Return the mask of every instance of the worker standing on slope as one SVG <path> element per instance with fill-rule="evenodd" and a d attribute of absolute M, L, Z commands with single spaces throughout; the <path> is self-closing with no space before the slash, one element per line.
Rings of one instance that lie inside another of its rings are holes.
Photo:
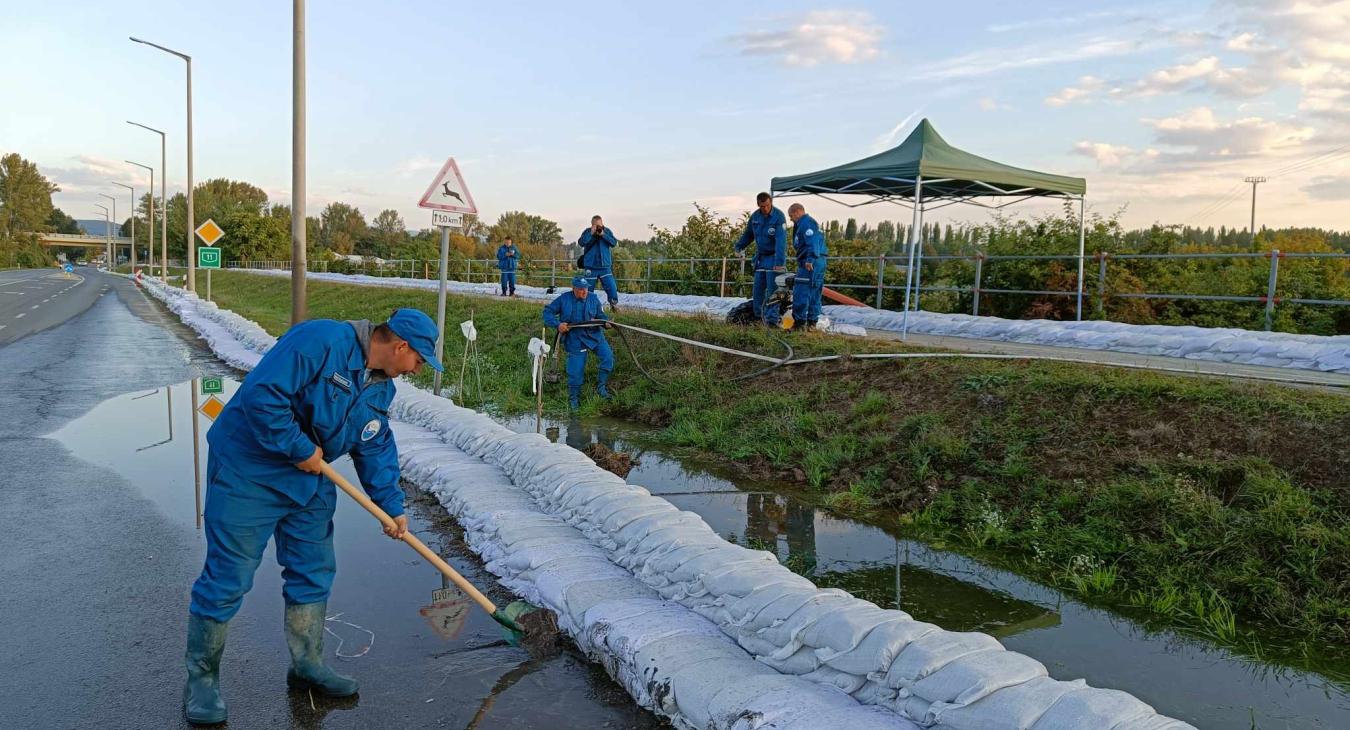
<path fill-rule="evenodd" d="M 757 207 L 748 220 L 745 230 L 735 245 L 735 249 L 739 254 L 753 241 L 756 247 L 752 261 L 754 273 L 752 293 L 752 305 L 755 316 L 770 326 L 776 326 L 782 316 L 774 307 L 765 307 L 764 303 L 777 287 L 775 278 L 777 273 L 784 271 L 786 247 L 786 218 L 780 210 L 774 207 L 769 193 L 761 192 L 756 197 Z"/>
<path fill-rule="evenodd" d="M 372 500 L 394 518 L 395 525 L 383 531 L 396 540 L 407 531 L 396 446 L 387 419 L 395 388 L 391 379 L 418 371 L 424 362 L 441 371 L 434 354 L 437 327 L 425 313 L 412 309 L 399 309 L 378 327 L 367 321 L 311 320 L 288 330 L 251 371 L 209 431 L 208 488 L 204 514 L 207 550 L 204 568 L 192 588 L 186 654 L 188 676 L 183 705 L 189 722 L 210 725 L 226 721 L 226 707 L 220 693 L 218 673 L 228 625 L 249 589 L 270 537 L 276 540 L 276 559 L 282 565 L 285 635 L 292 660 L 286 683 L 337 698 L 356 694 L 357 682 L 324 665 L 322 650 L 327 601 L 336 570 L 332 539 L 336 491 L 333 484 L 320 475 L 320 465 L 350 453 L 360 480 Z"/>
<path fill-rule="evenodd" d="M 589 271 L 590 291 L 595 291 L 599 286 L 604 288 L 612 311 L 617 311 L 618 295 L 616 284 L 612 271 L 612 248 L 616 246 L 617 241 L 612 231 L 604 225 L 602 217 L 596 214 L 591 220 L 591 226 L 582 232 L 578 240 L 583 252 L 579 260 L 579 267 Z"/>
<path fill-rule="evenodd" d="M 599 326 L 581 327 L 575 326 L 597 320 L 607 320 L 597 295 L 588 288 L 589 283 L 586 277 L 580 275 L 573 277 L 571 291 L 564 292 L 543 308 L 543 319 L 546 325 L 557 329 L 566 355 L 566 367 L 570 409 L 578 409 L 588 351 L 593 352 L 599 360 L 597 391 L 600 397 L 606 399 L 611 397 L 607 384 L 614 365 L 614 354 Z M 606 322 L 604 328 L 612 326 Z"/>
<path fill-rule="evenodd" d="M 501 296 L 515 296 L 516 271 L 519 263 L 518 251 L 514 246 L 512 238 L 508 236 L 503 244 L 497 250 L 498 267 L 501 273 Z"/>
<path fill-rule="evenodd" d="M 794 203 L 789 208 L 788 214 L 794 224 L 793 238 L 797 261 L 797 269 L 794 281 L 792 306 L 793 330 L 814 329 L 820 316 L 822 295 L 827 263 L 827 249 L 825 235 L 815 220 L 807 214 L 802 204 Z"/>

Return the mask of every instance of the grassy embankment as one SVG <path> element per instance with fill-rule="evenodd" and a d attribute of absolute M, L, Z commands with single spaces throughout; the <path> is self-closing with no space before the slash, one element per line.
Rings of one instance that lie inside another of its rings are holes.
<path fill-rule="evenodd" d="M 615 401 L 586 400 L 581 415 L 605 412 L 660 427 L 653 437 L 665 445 L 696 449 L 756 475 L 794 482 L 828 508 L 906 528 L 1074 592 L 1256 652 L 1262 649 L 1248 634 L 1255 627 L 1281 630 L 1317 652 L 1350 653 L 1350 398 L 1325 392 L 1069 364 L 963 360 L 857 361 L 783 368 L 750 381 L 729 382 L 727 378 L 755 367 L 702 350 L 630 335 L 643 362 L 664 384 L 656 385 L 639 375 L 619 337 L 611 335 L 618 360 Z M 476 310 L 484 392 L 491 408 L 508 414 L 532 410 L 525 343 L 540 332 L 539 304 L 451 296 L 447 316 L 455 324 Z M 396 306 L 416 306 L 434 314 L 435 293 L 310 282 L 310 317 L 383 319 Z M 288 280 L 227 272 L 215 275 L 216 301 L 279 334 L 289 323 Z M 703 320 L 622 312 L 622 320 L 674 334 L 770 354 L 782 351 L 766 333 Z M 791 339 L 799 355 L 894 350 L 897 346 L 814 334 Z M 447 383 L 457 382 L 462 341 L 450 327 Z M 545 409 L 556 416 L 565 413 L 565 388 L 556 385 L 546 392 Z"/>

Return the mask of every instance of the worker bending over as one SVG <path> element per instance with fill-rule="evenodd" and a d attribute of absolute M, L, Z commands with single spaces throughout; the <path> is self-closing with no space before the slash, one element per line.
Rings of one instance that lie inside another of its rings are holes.
<path fill-rule="evenodd" d="M 569 390 L 569 406 L 573 409 L 578 408 L 588 351 L 593 352 L 599 360 L 597 392 L 601 398 L 610 399 L 607 383 L 614 366 L 613 353 L 600 326 L 577 326 L 597 320 L 607 320 L 597 295 L 588 288 L 589 283 L 586 277 L 579 275 L 572 279 L 571 290 L 560 295 L 543 308 L 543 319 L 546 325 L 557 329 L 566 355 L 567 382 Z M 606 321 L 604 328 L 612 326 Z"/>
<path fill-rule="evenodd" d="M 501 274 L 501 296 L 515 296 L 516 274 L 519 261 L 518 249 L 514 246 L 512 238 L 508 236 L 497 251 L 497 264 Z"/>
<path fill-rule="evenodd" d="M 765 307 L 764 303 L 776 289 L 776 274 L 784 271 L 786 247 L 786 220 L 782 212 L 773 205 L 771 196 L 766 192 L 760 192 L 756 198 L 758 208 L 751 214 L 744 231 L 734 248 L 739 254 L 753 241 L 756 247 L 752 261 L 754 273 L 752 293 L 752 304 L 754 315 L 770 326 L 777 326 L 782 316 L 774 307 Z"/>
<path fill-rule="evenodd" d="M 418 371 L 424 362 L 441 371 L 434 354 L 437 328 L 427 315 L 415 309 L 398 309 L 387 322 L 314 320 L 295 325 L 259 360 L 209 431 L 208 488 L 204 514 L 207 550 L 204 568 L 192 587 L 185 659 L 188 674 L 183 705 L 190 723 L 224 723 L 227 713 L 219 688 L 219 667 L 228 625 L 249 590 L 269 539 L 275 538 L 275 556 L 282 568 L 285 635 L 291 658 L 287 684 L 337 698 L 356 694 L 357 682 L 324 665 L 322 648 L 327 602 L 336 569 L 333 546 L 334 484 L 320 475 L 320 465 L 350 453 L 359 478 L 370 498 L 395 520 L 384 532 L 399 540 L 407 529 L 397 452 L 387 415 L 395 390 L 392 378 Z"/>
<path fill-rule="evenodd" d="M 602 217 L 596 214 L 591 220 L 591 226 L 580 235 L 578 242 L 583 251 L 579 260 L 581 268 L 588 269 L 590 290 L 594 291 L 601 286 L 606 293 L 612 311 L 617 311 L 618 295 L 616 284 L 612 271 L 612 250 L 616 245 L 617 241 L 612 231 L 604 225 Z"/>
<path fill-rule="evenodd" d="M 805 212 L 804 206 L 799 203 L 795 203 L 789 207 L 788 214 L 794 224 L 793 240 L 797 259 L 797 269 L 794 281 L 792 308 L 794 330 L 815 328 L 821 313 L 821 302 L 827 262 L 827 249 L 825 235 L 815 220 Z"/>

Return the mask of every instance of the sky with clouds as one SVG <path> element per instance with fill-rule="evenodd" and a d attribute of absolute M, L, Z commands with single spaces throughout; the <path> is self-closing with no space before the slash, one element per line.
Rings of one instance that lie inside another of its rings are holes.
<path fill-rule="evenodd" d="M 1246 225 L 1250 191 L 1243 176 L 1267 175 L 1258 203 L 1259 224 L 1350 228 L 1350 0 L 1222 0 L 1212 3 L 971 2 L 939 4 L 872 2 L 826 5 L 817 2 L 733 3 L 519 2 L 488 4 L 309 2 L 309 213 L 336 199 L 355 204 L 369 217 L 394 207 L 414 229 L 430 225 L 415 203 L 447 154 L 455 156 L 485 217 L 522 209 L 558 220 L 569 234 L 600 212 L 621 237 L 646 238 L 651 224 L 676 227 L 698 201 L 730 215 L 748 209 L 772 176 L 807 172 L 862 157 L 899 143 L 920 119 L 927 117 L 950 143 L 1013 165 L 1087 177 L 1090 209 L 1107 214 L 1121 209 L 1126 224 Z M 129 118 L 168 131 L 170 192 L 185 182 L 183 62 L 126 39 L 133 34 L 193 55 L 195 178 L 229 177 L 259 184 L 277 203 L 290 201 L 291 4 L 243 0 L 208 11 L 201 3 L 9 3 L 0 53 L 0 150 L 32 158 L 62 189 L 55 202 L 77 218 L 91 218 L 100 192 L 122 193 L 111 181 L 145 185 L 146 175 L 122 160 L 158 165 L 158 136 L 125 124 Z M 871 205 L 852 213 L 862 220 L 905 219 L 904 209 Z M 988 212 L 957 206 L 933 216 L 948 221 L 983 221 Z M 822 201 L 808 204 L 817 217 L 841 217 L 847 210 Z"/>

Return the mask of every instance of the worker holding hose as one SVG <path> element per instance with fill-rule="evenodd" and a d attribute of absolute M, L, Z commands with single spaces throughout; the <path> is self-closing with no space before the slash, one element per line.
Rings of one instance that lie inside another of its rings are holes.
<path fill-rule="evenodd" d="M 596 294 L 589 289 L 589 282 L 585 276 L 578 275 L 571 280 L 572 289 L 560 295 L 543 308 L 543 319 L 546 325 L 557 329 L 566 355 L 566 367 L 570 409 L 578 409 L 588 351 L 593 352 L 599 360 L 597 391 L 600 397 L 606 399 L 612 397 L 606 385 L 614 366 L 614 355 L 601 329 L 611 327 Z"/>
<path fill-rule="evenodd" d="M 754 273 L 752 293 L 752 303 L 754 315 L 772 327 L 779 323 L 782 314 L 774 306 L 766 307 L 765 302 L 777 288 L 776 274 L 784 271 L 786 248 L 786 219 L 781 211 L 773 206 L 772 198 L 768 192 L 760 192 L 756 198 L 758 208 L 749 217 L 745 230 L 735 245 L 735 251 L 741 253 L 753 242 L 756 248 L 752 261 Z"/>
<path fill-rule="evenodd" d="M 822 295 L 827 262 L 826 238 L 814 218 L 807 214 L 802 204 L 794 203 L 789 208 L 788 214 L 794 224 L 793 237 L 797 261 L 797 269 L 794 281 L 792 302 L 793 330 L 814 329 L 820 316 Z"/>
<path fill-rule="evenodd" d="M 327 601 L 335 573 L 332 518 L 336 503 L 335 485 L 320 475 L 321 465 L 349 453 L 369 497 L 395 519 L 384 531 L 399 540 L 407 529 L 397 452 L 387 419 L 394 392 L 393 378 L 418 371 L 423 363 L 442 369 L 434 354 L 438 328 L 424 312 L 399 308 L 385 322 L 314 320 L 295 325 L 262 357 L 209 430 L 208 487 L 204 516 L 207 551 L 204 567 L 192 588 L 185 659 L 188 673 L 183 702 L 188 721 L 199 725 L 225 722 L 226 707 L 220 693 L 218 674 L 229 622 L 240 607 L 270 539 L 275 538 L 276 559 L 282 567 L 286 641 L 292 660 L 286 683 L 336 698 L 356 694 L 357 683 L 324 664 L 322 650 Z"/>

